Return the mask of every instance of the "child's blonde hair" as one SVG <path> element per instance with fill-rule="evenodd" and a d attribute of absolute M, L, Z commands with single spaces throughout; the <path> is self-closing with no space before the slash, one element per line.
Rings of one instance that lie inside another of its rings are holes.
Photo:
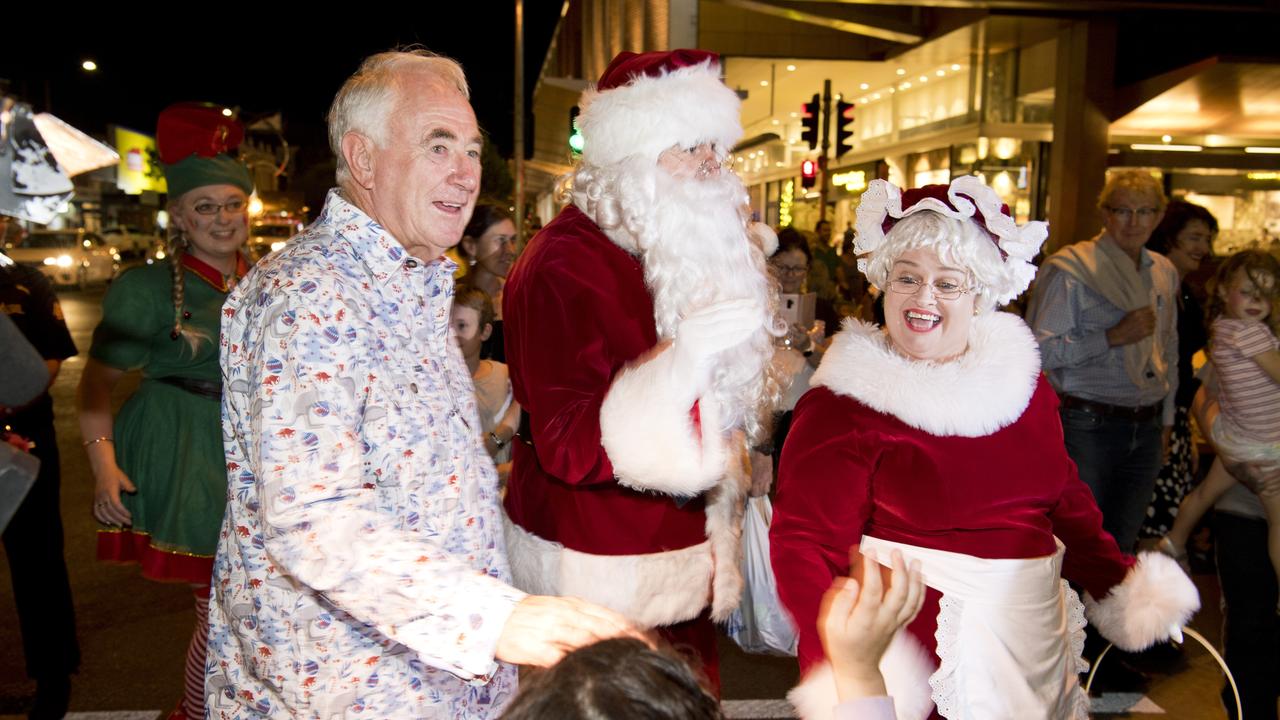
<path fill-rule="evenodd" d="M 1246 250 L 1235 253 L 1222 262 L 1207 285 L 1208 299 L 1206 314 L 1209 324 L 1226 311 L 1226 303 L 1219 294 L 1219 289 L 1228 287 L 1238 271 L 1243 270 L 1270 307 L 1270 311 L 1265 321 L 1273 333 L 1280 336 L 1280 270 L 1280 261 L 1268 253 L 1258 250 Z"/>

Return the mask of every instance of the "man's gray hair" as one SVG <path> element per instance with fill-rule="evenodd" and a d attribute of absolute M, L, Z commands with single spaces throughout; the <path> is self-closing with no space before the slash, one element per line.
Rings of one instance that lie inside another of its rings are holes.
<path fill-rule="evenodd" d="M 1126 189 L 1134 192 L 1150 194 L 1156 201 L 1158 209 L 1163 210 L 1167 203 L 1167 198 L 1161 181 L 1148 171 L 1132 169 L 1123 169 L 1109 173 L 1104 186 L 1099 195 L 1097 205 L 1099 209 L 1105 211 L 1110 204 L 1115 193 L 1121 189 Z"/>
<path fill-rule="evenodd" d="M 454 87 L 469 100 L 469 90 L 463 69 L 458 63 L 450 58 L 420 48 L 379 53 L 365 59 L 357 71 L 347 79 L 336 95 L 327 116 L 329 143 L 337 161 L 336 180 L 340 187 L 350 181 L 350 172 L 341 149 L 342 138 L 349 132 L 357 132 L 369 138 L 379 147 L 383 147 L 387 139 L 387 127 L 395 102 L 395 85 L 399 74 L 410 72 L 430 74 L 443 84 Z"/>

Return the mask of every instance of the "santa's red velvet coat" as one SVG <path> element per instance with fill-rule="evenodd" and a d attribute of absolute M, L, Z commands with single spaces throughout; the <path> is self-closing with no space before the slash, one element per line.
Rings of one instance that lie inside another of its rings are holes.
<path fill-rule="evenodd" d="M 640 260 L 614 243 L 579 209 L 569 205 L 531 241 L 507 279 L 503 305 L 506 351 L 515 398 L 528 415 L 531 438 L 514 439 L 513 466 L 505 495 L 508 552 L 517 586 L 533 593 L 577 596 L 614 608 L 644 626 L 669 625 L 697 617 L 710 604 L 716 618 L 729 613 L 741 590 L 736 539 L 743 475 L 722 435 L 708 430 L 715 411 L 707 401 L 685 398 L 672 383 L 667 346 L 658 344 L 653 305 Z"/>
<path fill-rule="evenodd" d="M 1100 511 L 1064 449 L 1057 398 L 1040 371 L 1035 340 L 1020 319 L 1000 312 L 975 318 L 967 353 L 949 364 L 915 361 L 897 355 L 878 328 L 850 321 L 811 381 L 815 387 L 799 401 L 781 459 L 771 537 L 772 562 L 782 601 L 798 623 L 801 671 L 812 669 L 824 656 L 816 630 L 820 599 L 835 577 L 849 573 L 849 551 L 864 536 L 987 559 L 1024 559 L 1054 555 L 1057 536 L 1066 547 L 1063 574 L 1102 602 L 1087 601 L 1090 618 L 1108 638 L 1123 647 L 1147 645 L 1166 636 L 1170 625 L 1184 620 L 1198 603 L 1188 580 L 1191 597 L 1173 608 L 1159 606 L 1167 588 L 1136 599 L 1112 590 L 1140 582 L 1132 557 L 1123 555 L 1102 527 Z M 928 587 L 925 606 L 907 630 L 932 654 L 940 594 Z M 899 697 L 900 713 L 912 701 Z M 1138 571 L 1157 561 L 1143 559 Z M 1143 621 L 1156 630 L 1142 632 Z"/>

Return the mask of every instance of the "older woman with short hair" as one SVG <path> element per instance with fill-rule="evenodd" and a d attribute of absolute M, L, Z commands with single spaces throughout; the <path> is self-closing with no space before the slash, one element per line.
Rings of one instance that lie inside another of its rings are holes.
<path fill-rule="evenodd" d="M 1172 636 L 1199 605 L 1195 587 L 1168 558 L 1124 556 L 1102 526 L 1098 507 L 1064 451 L 1056 397 L 1040 370 L 1038 347 L 1030 330 L 1018 317 L 994 310 L 1023 292 L 1036 272 L 1030 262 L 1048 233 L 1043 222 L 1018 227 L 997 195 L 973 176 L 904 192 L 888 183 L 875 180 L 863 196 L 857 219 L 859 267 L 885 295 L 885 327 L 848 320 L 813 379 L 813 389 L 800 401 L 782 457 L 771 542 L 779 593 L 800 628 L 799 659 L 807 677 L 793 696 L 805 717 L 823 716 L 834 704 L 834 690 L 815 628 L 820 598 L 835 577 L 849 573 L 848 548 L 859 545 L 864 559 L 885 563 L 895 549 L 922 566 L 927 592 L 924 609 L 896 642 L 883 666 L 900 718 L 1086 718 L 1088 703 L 1077 683 L 1086 609 L 1060 575 L 1065 575 L 1088 591 L 1088 617 L 1121 648 L 1140 649 Z"/>

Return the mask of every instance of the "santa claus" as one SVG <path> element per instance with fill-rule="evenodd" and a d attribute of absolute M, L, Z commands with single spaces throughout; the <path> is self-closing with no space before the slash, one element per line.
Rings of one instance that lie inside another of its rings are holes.
<path fill-rule="evenodd" d="M 586 143 L 573 178 L 572 203 L 535 236 L 510 274 L 504 297 L 507 354 L 515 397 L 525 412 L 506 495 L 508 549 L 516 584 L 529 592 L 578 596 L 607 606 L 699 653 L 712 683 L 718 682 L 713 621 L 726 619 L 741 595 L 738 536 L 748 479 L 744 461 L 749 443 L 765 434 L 760 419 L 779 393 L 769 369 L 775 326 L 774 297 L 759 236 L 745 218 L 746 189 L 724 165 L 728 151 L 741 136 L 738 96 L 720 81 L 718 57 L 696 49 L 638 54 L 622 52 L 580 101 L 579 127 Z"/>

